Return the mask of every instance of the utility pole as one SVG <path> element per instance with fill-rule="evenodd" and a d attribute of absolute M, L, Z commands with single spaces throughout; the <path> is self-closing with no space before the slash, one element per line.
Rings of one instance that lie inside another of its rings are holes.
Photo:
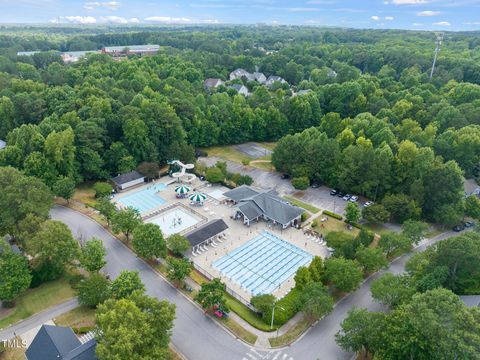
<path fill-rule="evenodd" d="M 434 71 L 437 58 L 438 54 L 440 50 L 440 47 L 442 43 L 443 39 L 443 33 L 439 32 L 440 33 L 436 33 L 436 47 L 435 49 L 433 62 L 430 74 L 430 79 L 432 78 Z"/>

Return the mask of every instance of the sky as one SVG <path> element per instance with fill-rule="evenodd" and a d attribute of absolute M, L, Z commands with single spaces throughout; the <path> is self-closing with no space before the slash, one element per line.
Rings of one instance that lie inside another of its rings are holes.
<path fill-rule="evenodd" d="M 0 0 L 0 23 L 66 23 L 90 25 L 101 24 L 251 24 L 262 23 L 276 25 L 334 26 L 360 28 L 406 29 L 455 31 L 462 30 L 480 30 L 480 0 L 175 0 L 101 0 L 97 1 L 83 0 Z"/>

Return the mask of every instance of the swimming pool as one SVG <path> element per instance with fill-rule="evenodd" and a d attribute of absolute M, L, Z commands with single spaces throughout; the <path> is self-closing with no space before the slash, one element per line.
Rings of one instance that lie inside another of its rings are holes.
<path fill-rule="evenodd" d="M 156 193 L 160 192 L 166 188 L 166 185 L 162 183 L 163 184 L 157 184 L 151 185 L 141 190 L 122 196 L 118 197 L 117 202 L 126 207 L 131 207 L 137 209 L 141 213 L 148 212 L 166 203 L 167 202 Z"/>
<path fill-rule="evenodd" d="M 262 231 L 262 233 L 230 253 L 219 259 L 214 262 L 213 266 L 225 276 L 234 281 L 247 290 L 254 296 L 260 294 L 268 294 L 279 288 L 282 283 L 295 274 L 299 267 L 308 265 L 314 256 L 296 246 L 285 241 L 273 234 L 267 231 Z"/>
<path fill-rule="evenodd" d="M 180 207 L 175 207 L 152 217 L 144 221 L 150 223 L 154 223 L 160 227 L 164 236 L 167 237 L 173 234 L 178 233 L 200 222 L 202 219 L 197 218 L 194 214 Z"/>

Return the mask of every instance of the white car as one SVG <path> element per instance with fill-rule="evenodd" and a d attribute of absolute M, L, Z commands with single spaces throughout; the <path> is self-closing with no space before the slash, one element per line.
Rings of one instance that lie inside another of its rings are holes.
<path fill-rule="evenodd" d="M 353 202 L 357 202 L 358 200 L 358 196 L 353 195 L 353 196 L 350 197 L 349 201 Z"/>
<path fill-rule="evenodd" d="M 375 203 L 371 201 L 367 201 L 364 205 L 364 207 L 368 207 L 374 204 Z"/>
<path fill-rule="evenodd" d="M 346 194 L 343 198 L 343 200 L 348 201 L 351 197 L 351 195 L 350 194 Z"/>

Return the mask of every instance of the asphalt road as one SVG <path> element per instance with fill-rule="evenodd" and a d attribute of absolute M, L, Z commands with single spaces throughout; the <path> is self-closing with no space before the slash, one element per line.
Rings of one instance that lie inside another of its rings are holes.
<path fill-rule="evenodd" d="M 89 218 L 73 210 L 67 208 L 56 206 L 51 211 L 52 218 L 66 223 L 71 229 L 74 235 L 88 240 L 92 237 L 97 237 L 103 241 L 107 250 L 107 264 L 104 270 L 114 278 L 124 269 L 133 270 L 138 270 L 149 295 L 175 303 L 177 307 L 175 324 L 172 339 L 174 346 L 182 352 L 186 358 L 193 360 L 247 360 L 272 359 L 279 360 L 350 359 L 353 354 L 345 352 L 336 345 L 334 335 L 340 328 L 340 323 L 345 317 L 349 309 L 355 306 L 367 308 L 371 310 L 382 310 L 381 306 L 372 300 L 369 289 L 371 281 L 382 274 L 376 274 L 370 278 L 356 291 L 339 302 L 331 314 L 319 322 L 295 343 L 285 349 L 274 351 L 267 351 L 255 350 L 235 338 L 202 312 L 198 307 L 179 292 L 141 260 L 134 255 L 130 250 L 98 224 Z M 404 266 L 411 253 L 394 261 L 386 271 L 397 273 L 403 272 Z M 427 241 L 414 251 L 421 251 L 431 244 L 457 234 L 449 232 L 440 235 Z"/>

